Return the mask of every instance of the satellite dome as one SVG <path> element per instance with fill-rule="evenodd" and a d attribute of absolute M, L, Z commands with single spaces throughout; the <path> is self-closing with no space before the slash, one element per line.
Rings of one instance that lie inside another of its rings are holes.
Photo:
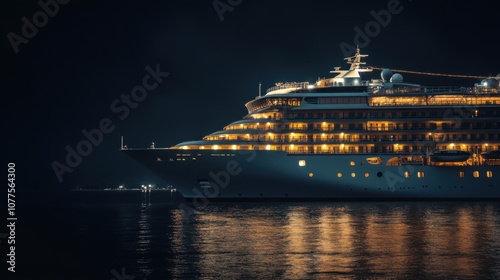
<path fill-rule="evenodd" d="M 385 82 L 389 80 L 393 74 L 391 70 L 386 68 L 387 69 L 383 69 L 381 73 L 381 80 L 382 78 L 383 82 Z"/>
<path fill-rule="evenodd" d="M 481 81 L 481 85 L 487 87 L 491 88 L 495 88 L 499 86 L 499 81 L 497 79 L 493 78 L 486 78 L 488 79 L 484 79 Z"/>
<path fill-rule="evenodd" d="M 396 73 L 390 78 L 390 82 L 395 83 L 402 83 L 403 81 L 403 76 L 401 75 L 402 74 Z"/>

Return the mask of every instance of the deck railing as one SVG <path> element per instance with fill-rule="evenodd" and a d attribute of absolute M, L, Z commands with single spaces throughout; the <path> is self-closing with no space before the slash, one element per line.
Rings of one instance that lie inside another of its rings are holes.
<path fill-rule="evenodd" d="M 292 82 L 288 83 L 279 83 L 275 86 L 268 89 L 267 89 L 266 93 L 273 91 L 285 89 L 304 89 L 308 87 L 309 86 L 309 82 Z"/>

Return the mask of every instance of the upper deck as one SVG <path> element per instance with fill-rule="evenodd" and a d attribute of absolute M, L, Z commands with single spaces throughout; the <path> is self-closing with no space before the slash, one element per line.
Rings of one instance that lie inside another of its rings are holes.
<path fill-rule="evenodd" d="M 279 83 L 268 89 L 265 96 L 260 96 L 246 104 L 249 113 L 281 107 L 289 107 L 293 110 L 302 109 L 341 109 L 375 107 L 437 106 L 466 106 L 489 105 L 500 105 L 500 89 L 499 84 L 500 76 L 486 78 L 472 87 L 430 87 L 404 82 L 401 74 L 395 73 L 388 69 L 382 69 L 381 74 L 381 79 L 362 80 L 360 73 L 371 72 L 373 68 L 363 66 L 362 58 L 368 56 L 360 54 L 359 48 L 353 57 L 344 58 L 352 66 L 347 70 L 341 70 L 337 67 L 330 73 L 336 73 L 336 77 L 319 79 L 314 85 L 307 82 L 293 82 Z"/>

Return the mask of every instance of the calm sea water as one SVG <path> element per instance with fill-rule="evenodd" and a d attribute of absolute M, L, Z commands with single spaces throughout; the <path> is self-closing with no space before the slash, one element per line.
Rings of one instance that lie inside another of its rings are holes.
<path fill-rule="evenodd" d="M 138 192 L 122 192 L 85 192 L 24 194 L 18 196 L 18 210 L 16 279 L 198 279 L 267 279 L 276 278 L 299 279 L 357 279 L 376 278 L 447 279 L 500 279 L 500 202 L 333 202 L 211 203 L 202 211 L 189 215 L 183 214 L 170 199 L 170 193 L 157 191 L 148 195 Z"/>

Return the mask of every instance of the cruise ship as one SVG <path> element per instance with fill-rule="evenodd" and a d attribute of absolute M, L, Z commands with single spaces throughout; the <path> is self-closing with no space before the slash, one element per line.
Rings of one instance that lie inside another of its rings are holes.
<path fill-rule="evenodd" d="M 245 104 L 248 115 L 199 140 L 184 142 L 171 147 L 127 148 L 122 144 L 121 151 L 133 158 L 172 185 L 187 199 L 223 199 L 227 200 L 248 199 L 327 199 L 331 200 L 384 199 L 500 199 L 500 97 L 499 77 L 476 77 L 478 82 L 468 87 L 457 86 L 431 87 L 404 81 L 401 71 L 366 66 L 364 59 L 369 55 L 361 54 L 359 48 L 352 57 L 345 58 L 349 68 L 335 67 L 330 78 L 319 78 L 315 83 L 303 82 L 277 83 L 262 96 L 259 88 L 259 96 Z M 372 75 L 378 79 L 366 79 L 365 75 Z"/>

